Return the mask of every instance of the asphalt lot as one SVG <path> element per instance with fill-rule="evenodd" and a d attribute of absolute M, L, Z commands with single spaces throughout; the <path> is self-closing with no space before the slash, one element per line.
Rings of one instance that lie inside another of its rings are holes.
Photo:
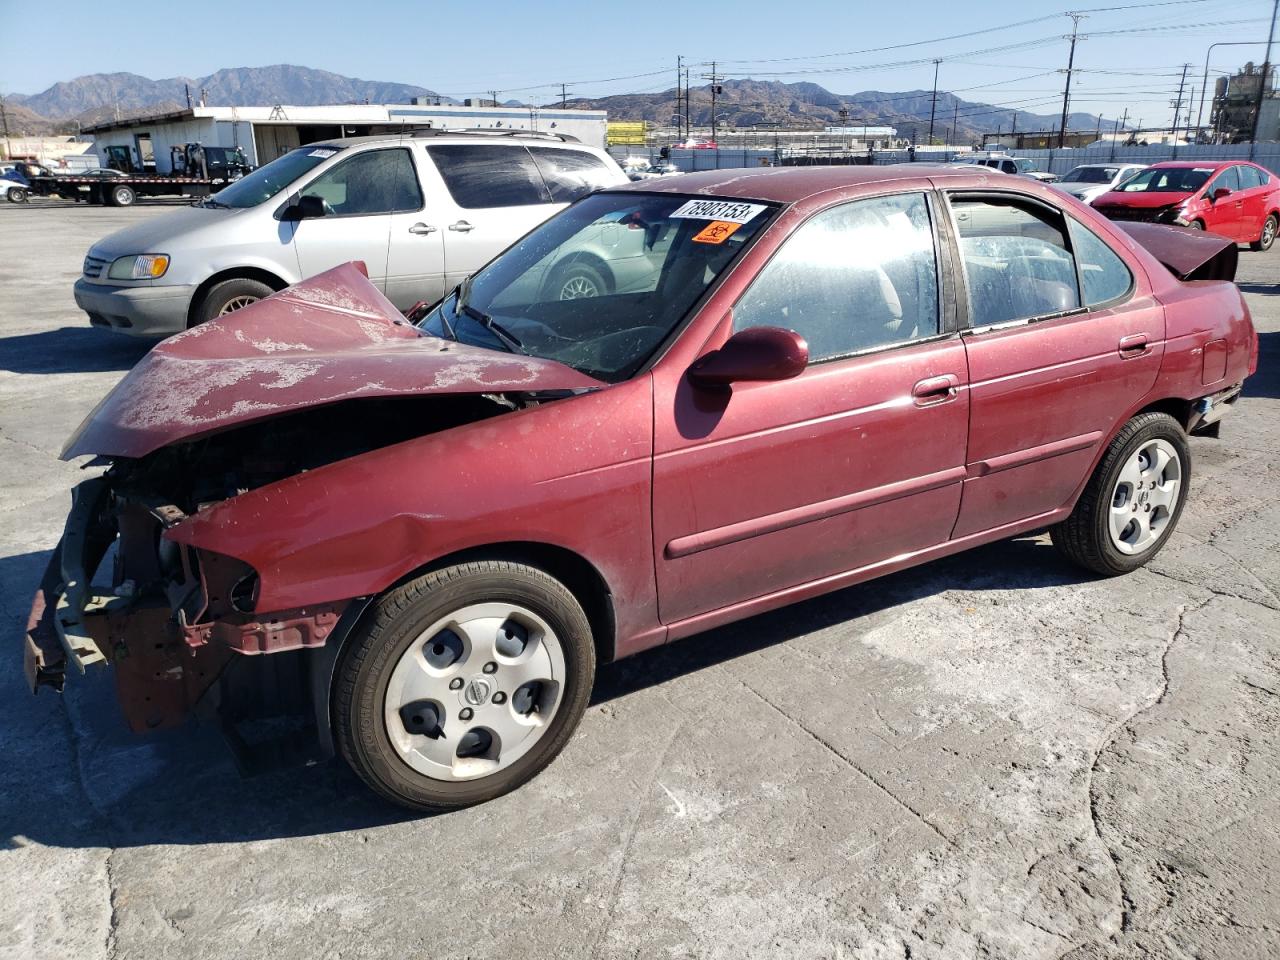
<path fill-rule="evenodd" d="M 105 670 L 33 699 L 22 684 L 20 638 L 34 585 L 60 532 L 79 467 L 56 460 L 64 438 L 147 346 L 88 327 L 70 293 L 89 243 L 111 230 L 164 212 L 167 202 L 119 210 L 38 202 L 0 206 L 0 628 L 9 646 L 0 677 L 0 958 L 46 958 L 685 957 L 910 958 L 1280 957 L 1280 252 L 1242 255 L 1240 280 L 1263 338 L 1262 366 L 1219 440 L 1194 439 L 1193 492 L 1176 535 L 1151 568 L 1117 580 L 1093 580 L 1060 560 L 1043 537 L 1004 542 L 713 632 L 605 669 L 579 733 L 548 771 L 517 793 L 476 809 L 420 820 L 377 802 L 337 763 L 240 779 L 215 732 L 191 727 L 144 740 L 124 731 Z"/>

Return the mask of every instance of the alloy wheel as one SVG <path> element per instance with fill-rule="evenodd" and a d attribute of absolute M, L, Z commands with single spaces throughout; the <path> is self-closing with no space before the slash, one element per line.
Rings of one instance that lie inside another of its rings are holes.
<path fill-rule="evenodd" d="M 259 298 L 251 296 L 244 295 L 234 297 L 228 300 L 218 312 L 218 316 L 223 316 L 250 305 L 254 303 L 258 302 Z"/>
<path fill-rule="evenodd" d="M 1138 448 L 1123 466 L 1112 493 L 1108 525 L 1112 543 L 1120 552 L 1131 555 L 1142 553 L 1150 548 L 1162 537 L 1177 502 L 1182 481 L 1181 463 L 1172 445 L 1165 440 L 1157 438 L 1149 441 Z"/>

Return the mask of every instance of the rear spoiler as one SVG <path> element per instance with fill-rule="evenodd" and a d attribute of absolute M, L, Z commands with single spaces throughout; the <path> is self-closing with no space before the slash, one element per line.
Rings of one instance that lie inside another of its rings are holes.
<path fill-rule="evenodd" d="M 1180 280 L 1234 280 L 1238 262 L 1238 250 L 1234 240 L 1189 228 L 1139 222 L 1120 221 L 1113 224 L 1128 234 L 1158 260 Z"/>

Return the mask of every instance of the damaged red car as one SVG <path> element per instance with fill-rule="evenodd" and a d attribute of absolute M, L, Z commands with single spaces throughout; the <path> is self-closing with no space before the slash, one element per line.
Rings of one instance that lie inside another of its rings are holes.
<path fill-rule="evenodd" d="M 340 754 L 375 791 L 409 808 L 446 809 L 488 800 L 529 780 L 562 750 L 586 707 L 597 665 L 713 627 L 984 543 L 1046 528 L 1065 557 L 1101 575 L 1125 574 L 1146 562 L 1166 543 L 1189 494 L 1189 433 L 1215 434 L 1257 362 L 1257 336 L 1233 277 L 1236 247 L 1222 238 L 1159 225 L 1120 225 L 1033 181 L 917 166 L 706 172 L 594 193 L 532 231 L 440 303 L 406 319 L 350 264 L 159 344 L 91 413 L 62 453 L 106 468 L 76 487 L 64 534 L 36 596 L 25 644 L 29 682 L 61 689 L 66 675 L 100 661 L 112 665 L 125 718 L 139 732 L 205 713 L 230 728 L 271 710 L 306 716 L 322 748 Z"/>

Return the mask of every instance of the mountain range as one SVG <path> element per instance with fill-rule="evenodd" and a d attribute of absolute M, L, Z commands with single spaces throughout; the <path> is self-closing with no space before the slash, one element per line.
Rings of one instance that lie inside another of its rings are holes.
<path fill-rule="evenodd" d="M 93 74 L 58 83 L 34 95 L 9 94 L 5 100 L 13 133 L 75 132 L 76 127 L 111 117 L 153 114 L 175 110 L 202 95 L 208 105 L 302 105 L 409 102 L 413 97 L 437 98 L 444 103 L 457 102 L 418 85 L 364 80 L 294 64 L 223 69 L 204 77 L 154 80 L 132 73 Z M 954 127 L 950 138 L 963 141 L 999 129 L 1057 129 L 1058 114 L 1034 114 L 966 100 L 940 90 L 935 107 L 931 90 L 895 92 L 868 91 L 841 96 L 817 84 L 744 79 L 724 81 L 716 97 L 715 111 L 721 123 L 740 128 L 761 125 L 819 129 L 826 125 L 889 125 L 915 140 L 925 138 L 932 107 L 935 135 L 941 137 Z M 676 110 L 674 87 L 663 92 L 570 99 L 568 106 L 607 110 L 612 120 L 647 120 L 666 125 Z M 709 125 L 713 113 L 709 86 L 693 88 L 689 109 L 695 125 Z M 1074 111 L 1069 118 L 1069 129 L 1094 130 L 1101 121 L 1094 115 Z"/>

